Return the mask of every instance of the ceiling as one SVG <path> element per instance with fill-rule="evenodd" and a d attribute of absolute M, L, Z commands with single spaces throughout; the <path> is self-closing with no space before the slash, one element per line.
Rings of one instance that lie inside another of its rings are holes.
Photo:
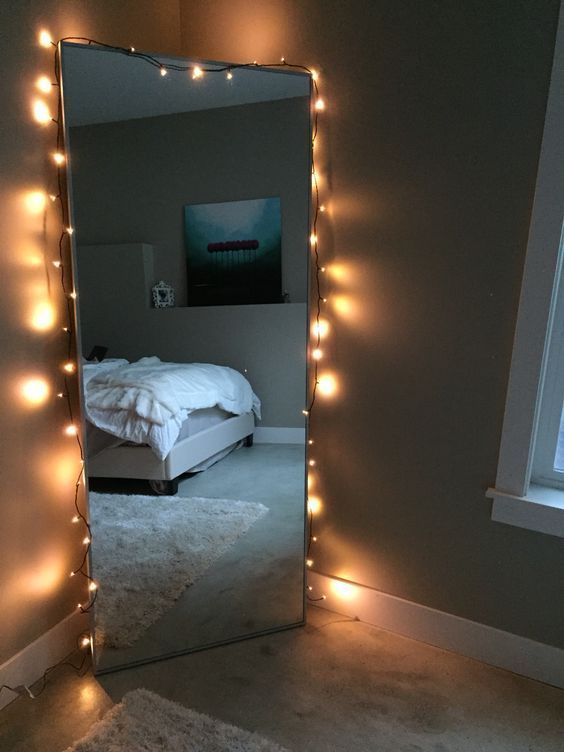
<path fill-rule="evenodd" d="M 115 51 L 64 43 L 62 62 L 65 119 L 67 127 L 124 120 L 282 99 L 310 95 L 310 78 L 307 74 L 265 69 L 233 69 L 231 81 L 227 79 L 226 72 L 206 73 L 200 78 L 194 80 L 189 72 L 168 71 L 167 76 L 162 76 L 159 70 L 141 59 Z M 200 65 L 206 68 L 224 67 L 224 63 L 208 63 L 158 56 L 159 63 L 182 65 Z"/>

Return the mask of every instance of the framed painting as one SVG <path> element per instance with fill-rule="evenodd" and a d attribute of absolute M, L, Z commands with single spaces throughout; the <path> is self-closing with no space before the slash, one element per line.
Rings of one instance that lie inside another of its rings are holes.
<path fill-rule="evenodd" d="M 216 203 L 185 205 L 184 210 L 184 234 L 187 260 L 188 306 L 197 306 L 262 304 L 283 302 L 282 289 L 281 250 L 281 213 L 279 196 L 257 199 Z"/>

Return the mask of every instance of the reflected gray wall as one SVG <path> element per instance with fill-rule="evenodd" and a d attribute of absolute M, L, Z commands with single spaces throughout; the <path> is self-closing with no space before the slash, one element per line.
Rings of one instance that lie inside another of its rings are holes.
<path fill-rule="evenodd" d="M 153 248 L 145 243 L 110 246 L 78 246 L 78 280 L 83 354 L 88 355 L 95 343 L 110 347 L 107 357 L 125 357 L 131 361 L 147 355 L 157 354 L 163 360 L 179 362 L 211 362 L 232 367 L 246 374 L 262 404 L 262 427 L 303 427 L 302 410 L 305 404 L 306 338 L 306 303 L 154 309 L 149 304 L 153 270 Z"/>
<path fill-rule="evenodd" d="M 307 269 L 309 165 L 309 99 L 301 97 L 270 102 L 72 128 L 70 134 L 77 242 L 82 245 L 94 245 L 139 242 L 151 243 L 155 250 L 155 281 L 162 279 L 175 287 L 177 305 L 186 305 L 186 255 L 183 232 L 183 205 L 280 196 L 282 217 L 282 283 L 292 302 L 305 302 L 307 294 Z"/>

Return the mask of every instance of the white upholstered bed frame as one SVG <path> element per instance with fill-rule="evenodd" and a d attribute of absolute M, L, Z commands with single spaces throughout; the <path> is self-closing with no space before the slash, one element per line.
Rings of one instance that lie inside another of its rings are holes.
<path fill-rule="evenodd" d="M 103 450 L 88 461 L 88 475 L 92 477 L 125 478 L 144 479 L 156 481 L 171 481 L 215 454 L 241 440 L 252 436 L 254 429 L 254 416 L 251 412 L 241 415 L 232 417 L 177 442 L 164 460 L 160 460 L 148 446 L 131 446 L 123 445 Z"/>

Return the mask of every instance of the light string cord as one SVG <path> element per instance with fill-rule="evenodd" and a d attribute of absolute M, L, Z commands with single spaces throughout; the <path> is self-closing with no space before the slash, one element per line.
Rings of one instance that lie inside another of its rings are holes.
<path fill-rule="evenodd" d="M 75 314 L 73 303 L 76 298 L 74 287 L 69 290 L 67 279 L 72 283 L 72 265 L 70 260 L 72 255 L 71 238 L 73 230 L 70 223 L 70 212 L 68 200 L 63 200 L 67 193 L 64 171 L 66 162 L 64 125 L 62 107 L 60 44 L 56 43 L 54 55 L 54 85 L 57 89 L 57 118 L 54 119 L 57 126 L 56 141 L 56 153 L 64 155 L 62 160 L 56 162 L 57 172 L 57 193 L 54 198 L 58 203 L 62 228 L 59 238 L 58 247 L 59 253 L 58 262 L 61 288 L 65 299 L 67 324 L 63 329 L 67 338 L 67 363 L 72 364 Z M 81 563 L 71 571 L 70 576 L 79 575 L 87 581 L 89 586 L 87 603 L 78 603 L 78 609 L 83 613 L 89 612 L 95 604 L 98 594 L 97 583 L 88 571 L 88 562 L 92 544 L 92 531 L 90 523 L 86 515 L 79 506 L 80 485 L 84 478 L 85 454 L 79 431 L 76 429 L 71 392 L 72 385 L 77 389 L 77 384 L 71 385 L 69 377 L 65 371 L 63 397 L 65 401 L 71 427 L 75 428 L 74 435 L 79 449 L 81 468 L 75 483 L 73 501 L 76 514 L 73 521 L 82 525 L 86 534 L 83 540 L 85 547 Z M 73 373 L 77 373 L 76 363 Z"/>
<path fill-rule="evenodd" d="M 212 67 L 163 63 L 153 56 L 133 49 L 106 44 L 90 38 L 68 36 L 49 43 L 54 47 L 54 82 L 52 86 L 57 88 L 57 118 L 49 118 L 57 125 L 56 140 L 57 154 L 62 154 L 62 160 L 56 161 L 57 171 L 57 193 L 50 196 L 53 202 L 58 202 L 62 228 L 58 243 L 58 260 L 54 263 L 60 274 L 60 284 L 65 299 L 67 324 L 63 329 L 67 337 L 66 356 L 68 369 L 64 369 L 63 384 L 65 390 L 57 395 L 64 399 L 71 427 L 79 449 L 81 468 L 75 482 L 73 502 L 76 514 L 71 521 L 82 524 L 87 534 L 83 541 L 85 548 L 80 565 L 71 571 L 70 576 L 80 575 L 89 582 L 89 598 L 87 603 L 77 605 L 81 613 L 88 613 L 97 601 L 98 585 L 86 570 L 92 545 L 92 531 L 88 518 L 79 505 L 80 486 L 84 478 L 85 453 L 79 432 L 76 426 L 71 394 L 72 387 L 77 388 L 76 382 L 71 383 L 69 375 L 77 372 L 76 364 L 72 364 L 75 314 L 73 303 L 77 296 L 73 288 L 69 293 L 68 278 L 72 281 L 72 255 L 70 213 L 64 172 L 66 160 L 62 104 L 60 51 L 62 42 L 83 43 L 136 58 L 158 69 L 163 76 L 169 71 L 186 72 L 190 71 L 195 79 L 206 73 L 227 72 L 227 77 L 232 78 L 232 71 L 241 69 L 286 68 L 305 72 L 310 75 L 312 84 L 311 99 L 313 113 L 311 147 L 311 167 L 313 210 L 312 234 L 310 239 L 314 261 L 314 278 L 316 295 L 315 312 L 315 349 L 321 345 L 321 321 L 322 305 L 326 300 L 321 293 L 321 274 L 324 270 L 320 263 L 317 234 L 318 218 L 323 209 L 321 204 L 314 149 L 318 131 L 318 114 L 320 99 L 316 73 L 306 66 L 289 63 L 283 57 L 280 62 L 263 64 L 257 62 L 233 64 Z M 27 694 L 34 699 L 44 691 L 49 676 L 57 667 L 68 666 L 81 675 L 88 658 L 87 652 L 77 666 L 71 661 L 74 651 L 46 669 L 39 680 L 42 684 L 39 692 L 32 692 L 28 685 L 13 687 L 7 684 L 0 685 L 0 693 L 5 689 L 18 694 Z M 312 390 L 307 409 L 303 411 L 308 422 L 315 404 L 318 384 L 318 360 L 313 358 Z M 313 533 L 313 514 L 311 509 L 308 513 L 308 543 L 307 547 L 308 565 L 311 546 L 317 539 Z M 77 639 L 77 648 L 91 646 L 93 640 L 89 634 L 83 632 Z M 309 601 L 325 600 L 325 596 L 317 598 L 306 595 Z"/>

